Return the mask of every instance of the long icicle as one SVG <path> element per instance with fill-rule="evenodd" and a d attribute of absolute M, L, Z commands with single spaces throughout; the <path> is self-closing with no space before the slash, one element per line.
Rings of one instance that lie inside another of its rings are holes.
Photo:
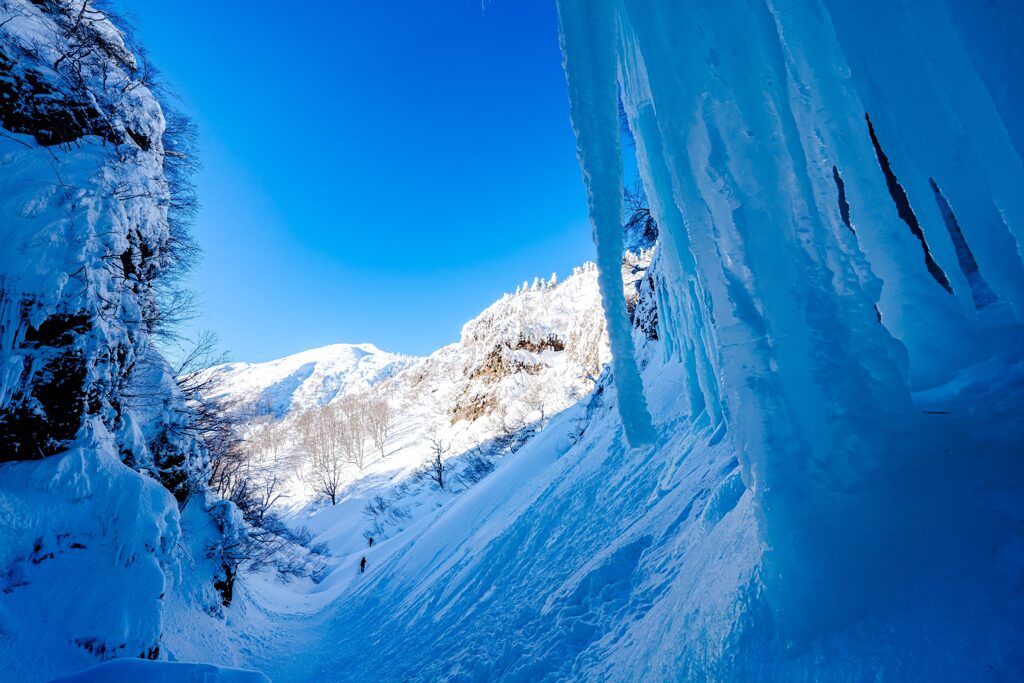
<path fill-rule="evenodd" d="M 616 43 L 616 11 L 614 2 L 587 2 L 585 11 L 580 0 L 559 0 L 560 37 L 570 96 L 570 112 L 577 139 L 577 152 L 588 194 L 590 215 L 597 252 L 600 288 L 612 351 L 612 367 L 617 389 L 618 408 L 628 442 L 633 448 L 652 443 L 656 438 L 634 355 L 621 271 L 623 252 L 623 179 L 617 99 L 617 56 L 607 47 Z"/>

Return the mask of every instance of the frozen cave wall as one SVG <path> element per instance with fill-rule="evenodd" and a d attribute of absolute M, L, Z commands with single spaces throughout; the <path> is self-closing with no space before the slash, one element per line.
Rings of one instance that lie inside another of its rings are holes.
<path fill-rule="evenodd" d="M 563 52 L 580 159 L 589 193 L 600 267 L 609 280 L 617 275 L 622 246 L 614 239 L 622 180 L 617 99 L 621 101 L 637 143 L 641 173 L 660 232 L 658 315 L 667 353 L 683 365 L 688 415 L 724 424 L 739 450 L 744 482 L 755 496 L 759 533 L 767 548 L 763 569 L 768 598 L 786 636 L 798 637 L 847 620 L 861 608 L 865 595 L 884 593 L 887 577 L 877 559 L 898 540 L 887 520 L 906 513 L 906 492 L 922 429 L 910 393 L 946 382 L 963 368 L 988 358 L 1020 353 L 1024 185 L 1012 43 L 1003 29 L 990 44 L 984 37 L 993 24 L 1021 25 L 1020 4 L 996 1 L 965 23 L 963 3 L 805 0 L 781 3 L 770 0 L 678 3 L 671 0 L 558 0 Z M 646 404 L 624 327 L 623 307 L 611 296 L 606 302 L 622 420 L 632 444 L 648 442 Z"/>

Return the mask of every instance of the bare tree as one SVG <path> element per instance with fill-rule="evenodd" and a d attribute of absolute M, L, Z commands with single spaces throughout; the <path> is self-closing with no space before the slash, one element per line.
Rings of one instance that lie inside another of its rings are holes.
<path fill-rule="evenodd" d="M 341 439 L 340 444 L 345 460 L 349 463 L 357 467 L 360 471 L 364 469 L 366 462 L 366 447 L 368 435 L 368 419 L 366 406 L 361 398 L 353 395 L 344 397 L 341 401 L 331 406 L 339 426 Z"/>
<path fill-rule="evenodd" d="M 279 423 L 268 422 L 254 428 L 247 441 L 247 445 L 252 455 L 261 460 L 268 460 L 277 465 L 280 454 L 286 442 L 284 431 Z"/>
<path fill-rule="evenodd" d="M 448 468 L 444 458 L 450 448 L 435 436 L 430 438 L 431 450 L 431 455 L 425 466 L 426 475 L 444 491 L 447 481 Z"/>
<path fill-rule="evenodd" d="M 312 481 L 318 492 L 331 500 L 332 505 L 336 504 L 338 495 L 344 480 L 344 471 L 347 463 L 342 453 L 343 429 L 336 417 L 335 410 L 328 406 L 323 406 L 306 411 L 296 419 L 296 426 L 300 443 L 309 456 Z"/>
<path fill-rule="evenodd" d="M 390 407 L 387 399 L 381 396 L 368 396 L 365 402 L 364 407 L 367 431 L 375 447 L 379 450 L 381 458 L 385 457 L 384 447 L 390 435 L 391 422 L 392 418 Z"/>
<path fill-rule="evenodd" d="M 0 0 L 0 27 L 19 17 L 29 16 L 27 11 L 20 5 L 15 5 L 9 0 Z"/>
<path fill-rule="evenodd" d="M 279 501 L 287 496 L 279 490 L 281 482 L 277 473 L 265 478 L 256 485 L 252 498 L 252 503 L 249 509 L 248 514 L 253 525 L 259 527 L 263 526 L 272 509 Z"/>
<path fill-rule="evenodd" d="M 634 234 L 640 243 L 638 246 L 648 245 L 644 248 L 653 246 L 658 236 L 658 225 L 650 211 L 648 198 L 641 180 L 637 179 L 632 188 L 624 188 L 624 207 L 625 213 L 628 217 L 624 226 L 627 232 Z"/>
<path fill-rule="evenodd" d="M 248 456 L 240 446 L 240 441 L 233 441 L 229 444 L 215 448 L 211 448 L 211 466 L 208 484 L 219 496 L 227 500 L 237 501 L 246 498 L 249 482 L 247 471 Z"/>

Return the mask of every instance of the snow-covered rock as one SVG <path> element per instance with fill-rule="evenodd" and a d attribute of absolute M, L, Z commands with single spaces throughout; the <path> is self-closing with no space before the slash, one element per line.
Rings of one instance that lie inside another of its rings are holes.
<path fill-rule="evenodd" d="M 229 562 L 221 553 L 231 516 L 214 519 L 207 510 L 207 453 L 190 421 L 192 414 L 154 340 L 168 311 L 165 296 L 190 254 L 186 220 L 191 206 L 188 130 L 158 102 L 150 71 L 106 14 L 89 3 L 60 0 L 3 0 L 0 9 L 0 423 L 0 679 L 37 680 L 112 658 L 160 657 L 164 605 L 172 596 L 187 595 L 191 610 L 215 610 L 222 605 L 213 583 L 223 577 Z"/>

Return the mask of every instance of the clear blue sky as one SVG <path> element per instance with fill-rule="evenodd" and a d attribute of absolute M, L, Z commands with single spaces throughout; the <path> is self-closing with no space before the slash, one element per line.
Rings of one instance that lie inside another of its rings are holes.
<path fill-rule="evenodd" d="M 197 181 L 202 207 L 194 230 L 205 256 L 192 281 L 204 301 L 196 327 L 215 331 L 234 360 L 262 361 L 329 343 L 370 341 L 388 350 L 422 355 L 457 339 L 461 324 L 522 280 L 566 271 L 592 257 L 585 198 L 570 127 L 553 0 L 440 0 L 346 0 L 299 3 L 204 0 L 114 0 L 135 26 L 137 36 L 199 126 L 202 169 Z"/>

